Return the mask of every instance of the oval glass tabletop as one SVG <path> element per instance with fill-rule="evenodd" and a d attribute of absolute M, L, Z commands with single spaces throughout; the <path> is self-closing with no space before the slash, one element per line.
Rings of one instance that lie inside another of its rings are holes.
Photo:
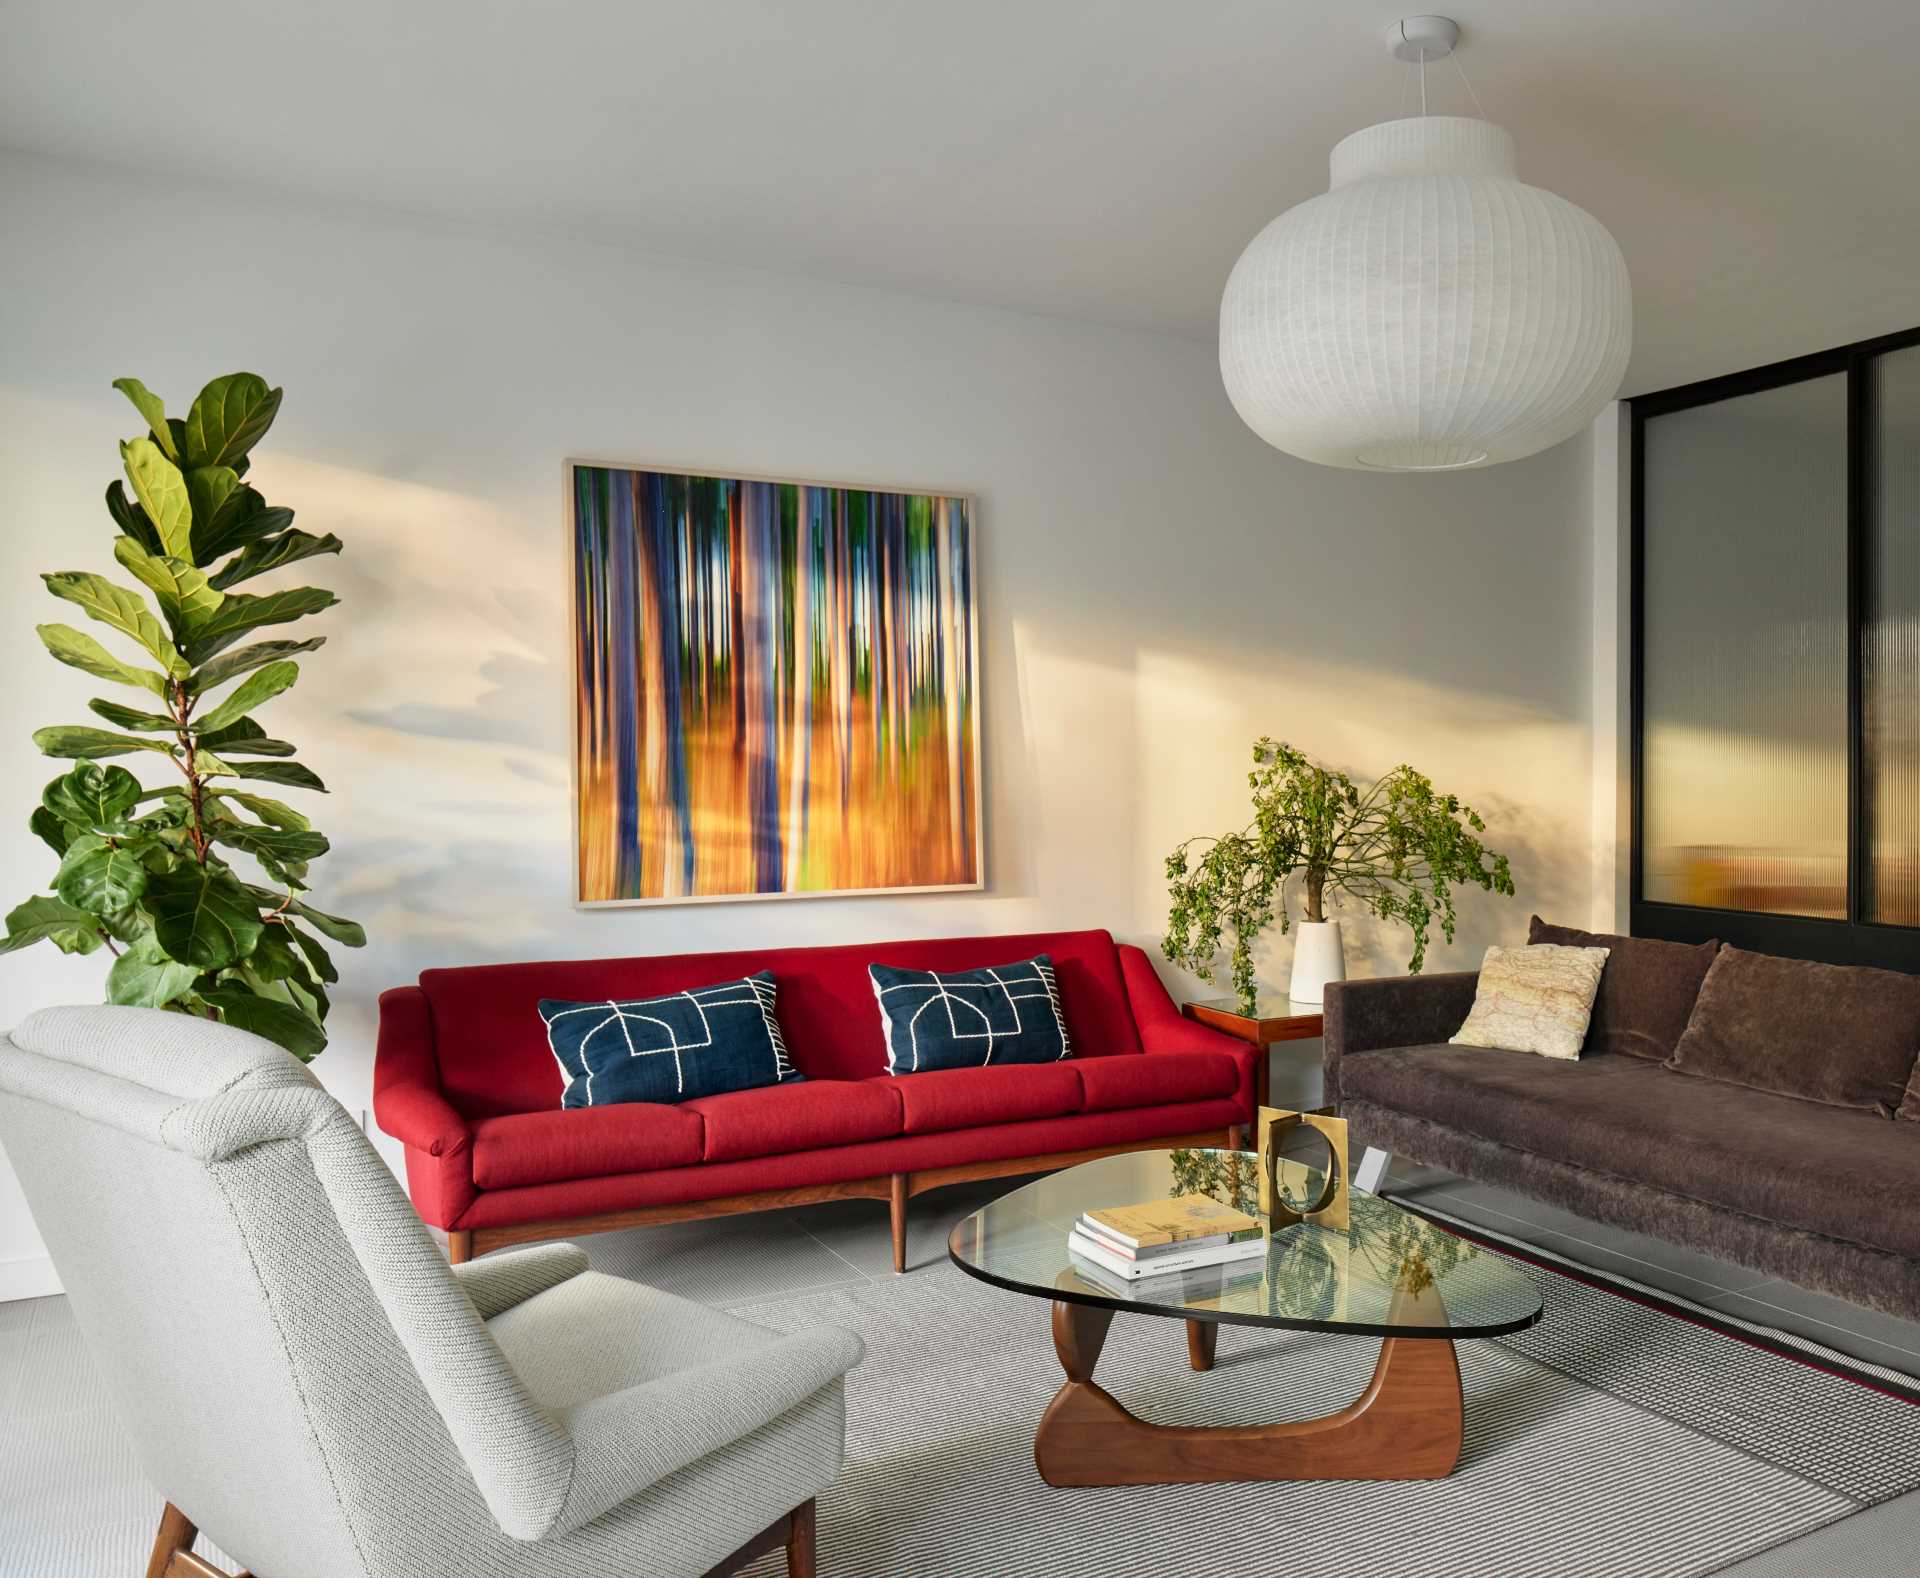
<path fill-rule="evenodd" d="M 1476 1337 L 1497 1335 L 1530 1327 L 1543 1311 L 1540 1293 L 1530 1278 L 1498 1256 L 1374 1195 L 1351 1190 L 1350 1224 L 1344 1231 L 1301 1222 L 1276 1228 L 1259 1211 L 1258 1161 L 1252 1153 L 1201 1149 L 1137 1152 L 1084 1163 L 1016 1189 L 956 1224 L 949 1239 L 950 1258 L 964 1271 L 996 1286 L 1057 1301 L 1208 1321 L 1388 1336 Z M 1263 1252 L 1223 1264 L 1127 1280 L 1067 1245 L 1070 1230 L 1085 1212 L 1195 1194 L 1207 1196 L 1260 1219 Z M 1307 1164 L 1283 1160 L 1279 1178 L 1290 1198 L 1310 1200 L 1319 1195 L 1325 1174 Z"/>

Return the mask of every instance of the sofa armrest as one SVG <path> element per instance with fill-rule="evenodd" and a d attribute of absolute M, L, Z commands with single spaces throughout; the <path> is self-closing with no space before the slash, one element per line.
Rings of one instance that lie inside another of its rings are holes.
<path fill-rule="evenodd" d="M 1340 1103 L 1339 1070 L 1343 1057 L 1379 1050 L 1443 1042 L 1459 1030 L 1473 1004 L 1479 972 L 1477 971 L 1353 980 L 1327 985 L 1324 1006 L 1324 1102 L 1338 1112 Z"/>
<path fill-rule="evenodd" d="M 719 1362 L 674 1372 L 583 1404 L 567 1412 L 566 1423 L 575 1450 L 575 1467 L 568 1494 L 551 1527 L 533 1536 L 537 1538 L 571 1533 L 669 1475 L 752 1434 L 839 1380 L 861 1360 L 865 1350 L 859 1338 L 840 1328 L 822 1327 L 788 1333 Z"/>
<path fill-rule="evenodd" d="M 587 1253 L 569 1243 L 539 1245 L 449 1267 L 483 1319 L 490 1320 L 532 1297 L 546 1291 L 589 1269 Z"/>
<path fill-rule="evenodd" d="M 1233 1052 L 1244 1050 L 1244 1043 L 1186 1018 L 1177 1007 L 1145 950 L 1133 945 L 1120 945 L 1118 950 L 1132 1013 L 1146 1053 L 1190 1051 Z"/>
<path fill-rule="evenodd" d="M 446 1099 L 440 1084 L 429 1007 L 419 987 L 401 987 L 382 992 L 373 1081 L 373 1111 L 381 1130 L 405 1144 L 409 1191 L 423 1219 L 441 1229 L 450 1229 L 473 1199 L 470 1126 Z"/>
<path fill-rule="evenodd" d="M 1173 1000 L 1146 951 L 1138 946 L 1121 944 L 1118 951 L 1130 1006 L 1145 1054 L 1209 1052 L 1233 1057 L 1240 1075 L 1237 1099 L 1243 1102 L 1250 1123 L 1258 1106 L 1266 1101 L 1266 1051 L 1186 1018 Z"/>

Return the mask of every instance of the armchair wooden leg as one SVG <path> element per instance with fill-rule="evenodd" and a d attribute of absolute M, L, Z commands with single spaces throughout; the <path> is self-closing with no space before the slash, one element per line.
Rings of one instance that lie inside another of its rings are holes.
<path fill-rule="evenodd" d="M 787 1564 L 789 1578 L 816 1578 L 815 1524 L 816 1520 L 816 1503 L 811 1499 L 792 1511 L 786 1548 Z"/>
<path fill-rule="evenodd" d="M 904 1273 L 906 1268 L 907 1216 L 909 1174 L 896 1173 L 891 1175 L 890 1208 L 893 1259 L 895 1273 Z"/>
<path fill-rule="evenodd" d="M 169 1502 L 165 1507 L 147 1571 L 147 1578 L 230 1578 L 228 1574 L 192 1552 L 198 1532 L 197 1526 Z M 248 1578 L 248 1574 L 240 1573 L 231 1578 Z"/>
<path fill-rule="evenodd" d="M 147 1572 L 147 1578 L 165 1578 L 175 1552 L 190 1551 L 198 1532 L 197 1527 L 171 1503 L 166 1503 Z"/>
<path fill-rule="evenodd" d="M 448 1256 L 450 1264 L 457 1265 L 469 1262 L 473 1257 L 473 1234 L 471 1230 L 453 1230 L 448 1232 L 447 1239 Z"/>

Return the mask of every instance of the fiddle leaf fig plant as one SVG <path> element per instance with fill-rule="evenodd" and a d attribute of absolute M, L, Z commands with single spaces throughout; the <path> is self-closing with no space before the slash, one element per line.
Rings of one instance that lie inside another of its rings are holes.
<path fill-rule="evenodd" d="M 107 1001 L 210 1016 L 265 1036 L 307 1061 L 324 1049 L 329 986 L 339 978 L 321 938 L 353 948 L 365 945 L 361 927 L 306 903 L 310 864 L 330 847 L 301 811 L 253 790 L 259 783 L 322 791 L 325 785 L 252 715 L 299 679 L 295 656 L 318 649 L 325 637 L 235 644 L 263 627 L 285 625 L 334 605 L 334 594 L 312 586 L 257 594 L 231 588 L 303 559 L 341 551 L 340 539 L 293 529 L 293 511 L 271 505 L 246 481 L 250 452 L 274 422 L 283 394 L 252 373 L 234 373 L 207 384 L 182 420 L 136 378 L 116 380 L 146 429 L 120 446 L 125 478 L 109 485 L 105 502 L 115 526 L 114 559 L 139 590 L 87 571 L 45 574 L 48 590 L 121 639 L 127 657 L 67 623 L 42 624 L 37 632 L 54 659 L 132 692 L 130 700 L 94 699 L 88 707 L 103 724 L 56 724 L 32 736 L 43 754 L 76 764 L 47 785 L 28 822 L 58 860 L 49 895 L 35 895 L 10 911 L 0 953 L 47 941 L 69 955 L 108 951 Z M 153 787 L 114 758 L 167 758 L 163 781 Z M 250 881 L 232 863 L 239 856 L 266 881 Z"/>
<path fill-rule="evenodd" d="M 1248 780 L 1255 816 L 1241 831 L 1184 841 L 1165 860 L 1171 905 L 1162 950 L 1167 959 L 1211 983 L 1224 936 L 1231 933 L 1229 973 L 1241 1005 L 1251 1013 L 1257 997 L 1251 947 L 1277 914 L 1283 934 L 1291 927 L 1284 886 L 1296 873 L 1303 878 L 1304 920 L 1323 922 L 1328 902 L 1344 894 L 1381 919 L 1405 924 L 1413 936 L 1409 973 L 1421 971 L 1434 921 L 1450 943 L 1456 934 L 1455 889 L 1468 884 L 1509 897 L 1515 892 L 1508 859 L 1482 845 L 1483 818 L 1456 796 L 1437 792 L 1431 780 L 1405 764 L 1363 789 L 1348 774 L 1320 766 L 1289 744 L 1263 738 L 1255 744 Z"/>

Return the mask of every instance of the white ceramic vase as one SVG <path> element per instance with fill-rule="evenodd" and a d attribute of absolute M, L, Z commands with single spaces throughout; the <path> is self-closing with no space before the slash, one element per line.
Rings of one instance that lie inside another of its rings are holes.
<path fill-rule="evenodd" d="M 1344 956 L 1340 923 L 1336 921 L 1300 921 L 1293 928 L 1295 941 L 1289 997 L 1297 1003 L 1323 1003 L 1325 984 L 1345 980 Z"/>

